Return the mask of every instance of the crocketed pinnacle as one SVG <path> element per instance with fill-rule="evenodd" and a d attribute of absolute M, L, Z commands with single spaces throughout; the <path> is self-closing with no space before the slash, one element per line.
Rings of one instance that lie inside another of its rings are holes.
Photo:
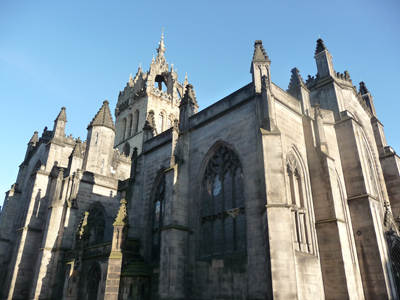
<path fill-rule="evenodd" d="M 187 84 L 186 89 L 184 96 L 181 101 L 181 105 L 184 104 L 188 103 L 192 103 L 196 105 L 197 105 L 197 101 L 195 96 L 194 95 L 193 86 L 191 84 Z"/>
<path fill-rule="evenodd" d="M 323 40 L 320 37 L 317 41 L 317 45 L 316 47 L 315 54 L 316 56 L 319 52 L 320 53 L 325 50 L 328 50 L 324 44 Z"/>
<path fill-rule="evenodd" d="M 64 107 L 62 107 L 61 110 L 56 119 L 54 122 L 58 121 L 56 120 L 67 122 L 66 113 L 66 108 Z"/>
<path fill-rule="evenodd" d="M 29 145 L 33 145 L 34 147 L 39 140 L 38 135 L 38 131 L 35 131 L 28 144 Z"/>
<path fill-rule="evenodd" d="M 116 132 L 115 126 L 113 122 L 112 116 L 108 105 L 109 103 L 106 99 L 98 112 L 90 123 L 87 128 L 88 129 L 94 126 L 102 126 L 107 127 L 111 129 L 115 132 Z"/>
<path fill-rule="evenodd" d="M 80 224 L 79 224 L 77 229 L 75 233 L 75 237 L 76 236 L 80 238 L 81 238 L 84 236 L 88 236 L 90 235 L 90 231 L 88 223 L 88 220 L 89 212 L 85 212 L 84 215 L 80 221 Z"/>
<path fill-rule="evenodd" d="M 253 61 L 264 62 L 270 62 L 270 60 L 262 44 L 262 41 L 260 40 L 256 40 L 254 44 L 255 49 L 254 50 L 253 57 Z"/>
<path fill-rule="evenodd" d="M 71 156 L 80 157 L 82 158 L 83 156 L 82 154 L 81 141 L 79 137 L 78 138 L 76 141 L 76 143 L 72 151 Z"/>
<path fill-rule="evenodd" d="M 361 95 L 364 95 L 370 93 L 365 84 L 362 80 L 359 85 L 359 91 Z"/>
<path fill-rule="evenodd" d="M 129 223 L 126 206 L 127 202 L 124 198 L 120 202 L 119 212 L 115 221 L 113 224 L 114 226 L 117 225 L 123 225 L 121 226 L 129 225 Z"/>
<path fill-rule="evenodd" d="M 299 86 L 304 86 L 304 83 L 302 77 L 301 77 L 299 69 L 295 68 L 294 67 L 291 71 L 292 75 L 291 76 L 290 82 L 288 88 L 289 90 Z"/>

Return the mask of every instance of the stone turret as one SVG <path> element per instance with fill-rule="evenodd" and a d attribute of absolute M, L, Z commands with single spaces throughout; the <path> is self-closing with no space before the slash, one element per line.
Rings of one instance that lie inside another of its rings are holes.
<path fill-rule="evenodd" d="M 102 106 L 88 126 L 87 143 L 85 155 L 83 162 L 83 170 L 107 176 L 110 175 L 111 165 L 113 154 L 113 147 L 116 131 L 108 104 L 110 103 L 106 99 Z"/>

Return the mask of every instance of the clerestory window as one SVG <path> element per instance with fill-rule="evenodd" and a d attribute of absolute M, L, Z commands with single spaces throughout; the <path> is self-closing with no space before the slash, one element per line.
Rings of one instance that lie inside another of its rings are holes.
<path fill-rule="evenodd" d="M 163 221 L 165 202 L 165 175 L 160 180 L 156 188 L 154 196 L 154 207 L 153 211 L 152 232 L 152 242 L 151 257 L 153 261 L 159 260 L 160 255 L 161 239 L 161 230 L 163 226 Z"/>
<path fill-rule="evenodd" d="M 234 151 L 224 146 L 220 146 L 208 163 L 206 169 L 202 182 L 202 206 L 201 217 L 202 235 L 201 256 L 212 256 L 227 255 L 246 250 L 246 221 L 243 194 L 243 175 L 240 160 Z"/>

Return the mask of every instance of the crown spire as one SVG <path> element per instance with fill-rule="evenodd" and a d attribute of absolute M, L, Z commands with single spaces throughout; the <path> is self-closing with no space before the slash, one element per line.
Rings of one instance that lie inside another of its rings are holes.
<path fill-rule="evenodd" d="M 109 103 L 106 99 L 98 112 L 90 123 L 87 128 L 89 130 L 91 127 L 96 126 L 104 126 L 109 128 L 116 132 L 115 126 L 112 117 L 108 104 L 110 104 Z"/>

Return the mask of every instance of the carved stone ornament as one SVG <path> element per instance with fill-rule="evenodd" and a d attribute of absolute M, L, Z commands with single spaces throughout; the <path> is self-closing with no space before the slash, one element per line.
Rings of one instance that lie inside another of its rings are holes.
<path fill-rule="evenodd" d="M 235 218 L 239 215 L 240 211 L 240 208 L 235 208 L 231 209 L 227 211 L 228 215 L 229 215 L 233 218 Z"/>

